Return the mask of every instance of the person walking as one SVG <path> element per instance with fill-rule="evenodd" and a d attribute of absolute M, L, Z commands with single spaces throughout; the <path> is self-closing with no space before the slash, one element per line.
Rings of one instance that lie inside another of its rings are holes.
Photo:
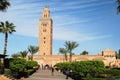
<path fill-rule="evenodd" d="M 66 78 L 67 80 L 69 76 L 69 72 L 70 73 L 68 69 L 67 69 L 65 73 L 66 74 Z"/>
<path fill-rule="evenodd" d="M 54 68 L 53 67 L 51 68 L 52 76 L 54 75 Z"/>

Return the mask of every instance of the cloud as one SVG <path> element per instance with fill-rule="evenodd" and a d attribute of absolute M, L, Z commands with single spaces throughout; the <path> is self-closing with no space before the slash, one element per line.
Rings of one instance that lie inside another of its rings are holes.
<path fill-rule="evenodd" d="M 95 10 L 88 7 L 95 6 L 104 4 L 106 3 L 100 2 L 102 3 L 96 4 L 98 0 L 85 0 L 79 1 L 79 0 L 75 2 L 75 1 L 68 2 L 66 3 L 59 1 L 54 1 L 53 3 L 53 0 L 50 3 L 50 7 L 52 12 L 52 17 L 54 21 L 54 30 L 53 34 L 54 39 L 61 40 L 71 40 L 82 41 L 93 40 L 97 39 L 106 38 L 110 36 L 108 35 L 101 35 L 93 36 L 85 35 L 85 33 L 81 33 L 77 31 L 75 31 L 75 25 L 79 25 L 78 27 L 80 27 L 80 25 L 85 24 L 92 20 L 89 18 L 90 17 L 86 18 L 79 16 L 81 14 L 76 14 L 78 10 L 84 10 L 84 8 L 89 8 L 85 10 Z M 16 34 L 28 36 L 34 37 L 38 37 L 38 28 L 39 18 L 40 18 L 43 7 L 46 5 L 46 2 L 42 1 L 32 0 L 11 0 L 11 4 L 12 4 L 10 8 L 9 7 L 6 13 L 0 13 L 1 17 L 1 20 L 4 21 L 9 20 L 7 21 L 13 22 L 16 26 Z M 68 13 L 73 12 L 74 14 L 75 15 L 72 15 Z M 58 4 L 61 4 L 61 6 L 56 5 Z M 108 2 L 106 2 L 107 5 Z M 58 14 L 57 12 L 58 10 Z M 62 3 L 59 3 L 60 2 Z M 89 3 L 91 4 L 88 4 Z"/>
<path fill-rule="evenodd" d="M 76 41 L 80 41 L 80 42 L 93 40 L 102 39 L 113 37 L 110 35 L 95 35 L 97 36 L 92 35 L 88 34 L 90 35 L 87 34 L 87 36 L 85 33 L 81 33 L 73 30 L 62 28 L 57 28 L 56 30 L 55 28 L 53 35 L 53 39 L 58 40 L 63 40 L 68 41 L 69 40 Z"/>

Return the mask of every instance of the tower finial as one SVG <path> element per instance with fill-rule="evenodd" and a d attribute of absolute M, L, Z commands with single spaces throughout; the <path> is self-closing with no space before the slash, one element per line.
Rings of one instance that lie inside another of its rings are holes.
<path fill-rule="evenodd" d="M 47 6 L 46 4 L 45 8 L 49 8 L 48 4 Z"/>

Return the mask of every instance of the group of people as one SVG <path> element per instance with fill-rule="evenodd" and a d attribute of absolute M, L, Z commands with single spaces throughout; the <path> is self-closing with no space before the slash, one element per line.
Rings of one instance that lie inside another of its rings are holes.
<path fill-rule="evenodd" d="M 70 72 L 68 68 L 65 72 L 66 78 L 67 79 L 68 79 Z M 54 67 L 52 67 L 51 69 L 52 77 L 54 74 Z"/>
<path fill-rule="evenodd" d="M 68 79 L 70 73 L 69 69 L 66 69 L 65 71 L 66 79 Z M 49 68 L 51 71 L 51 75 L 54 76 L 54 67 L 49 67 Z M 42 66 L 42 70 L 44 70 L 44 68 L 46 67 Z M 40 65 L 38 65 L 38 69 L 40 69 Z M 48 69 L 48 68 L 47 67 L 47 69 Z"/>

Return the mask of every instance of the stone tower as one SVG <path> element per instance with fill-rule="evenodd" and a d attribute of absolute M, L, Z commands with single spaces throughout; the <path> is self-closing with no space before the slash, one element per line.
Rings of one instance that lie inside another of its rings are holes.
<path fill-rule="evenodd" d="M 47 6 L 43 9 L 42 16 L 40 19 L 39 28 L 39 55 L 52 55 L 52 24 L 53 26 L 52 20 L 50 16 L 50 11 L 48 7 Z"/>

